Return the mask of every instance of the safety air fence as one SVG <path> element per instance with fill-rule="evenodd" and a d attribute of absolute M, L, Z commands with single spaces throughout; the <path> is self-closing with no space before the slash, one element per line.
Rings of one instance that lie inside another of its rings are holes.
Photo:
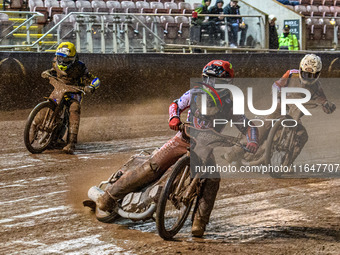
<path fill-rule="evenodd" d="M 213 59 L 229 60 L 232 64 L 237 78 L 280 78 L 288 69 L 297 68 L 304 53 L 251 53 L 247 53 L 191 54 L 136 53 L 122 54 L 79 53 L 79 59 L 85 63 L 90 71 L 99 77 L 102 82 L 101 88 L 92 96 L 85 99 L 84 104 L 94 105 L 102 103 L 114 106 L 119 103 L 134 103 L 148 99 L 165 99 L 171 102 L 190 88 L 190 78 L 200 78 L 203 66 Z M 32 107 L 49 95 L 53 88 L 46 79 L 41 78 L 41 73 L 52 66 L 53 53 L 20 52 L 0 51 L 0 110 L 23 109 Z M 320 56 L 323 62 L 322 78 L 335 78 L 340 76 L 340 61 L 337 53 L 315 53 Z M 264 86 L 271 88 L 270 82 Z M 338 86 L 334 86 L 334 91 L 338 91 Z"/>

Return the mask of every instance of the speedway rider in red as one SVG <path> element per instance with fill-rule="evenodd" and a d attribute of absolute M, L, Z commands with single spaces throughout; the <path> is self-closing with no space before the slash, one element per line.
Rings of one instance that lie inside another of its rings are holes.
<path fill-rule="evenodd" d="M 177 160 L 187 152 L 187 148 L 190 147 L 190 142 L 182 136 L 182 132 L 179 132 L 165 144 L 152 156 L 150 160 L 134 170 L 123 174 L 105 193 L 98 201 L 98 208 L 104 211 L 110 211 L 114 206 L 115 200 L 120 199 L 130 192 L 135 191 L 160 178 L 168 168 L 172 166 Z M 206 225 L 209 221 L 210 215 L 213 208 L 216 196 L 219 188 L 220 178 L 206 178 L 195 207 L 192 229 L 192 234 L 197 237 L 203 236 Z M 213 128 L 213 118 L 231 119 L 235 122 L 240 123 L 249 123 L 244 115 L 232 115 L 232 101 L 228 90 L 219 90 L 218 92 L 223 103 L 221 108 L 213 107 L 207 110 L 207 115 L 202 116 L 199 112 L 192 113 L 190 110 L 188 113 L 188 119 L 194 127 L 201 129 Z M 203 69 L 203 83 L 208 85 L 214 87 L 216 78 L 224 79 L 225 82 L 231 83 L 234 77 L 234 70 L 229 62 L 221 60 L 213 60 L 206 65 Z M 174 130 L 178 130 L 180 123 L 180 114 L 192 104 L 196 99 L 195 89 L 191 89 L 184 94 L 170 105 L 169 110 L 169 127 Z M 252 152 L 255 153 L 258 148 L 257 133 L 257 128 L 246 126 L 236 124 L 237 128 L 247 137 L 247 149 Z M 223 129 L 222 125 L 214 129 L 219 132 Z"/>

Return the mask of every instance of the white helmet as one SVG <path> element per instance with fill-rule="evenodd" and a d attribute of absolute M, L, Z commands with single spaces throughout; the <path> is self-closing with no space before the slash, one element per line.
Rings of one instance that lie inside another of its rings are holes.
<path fill-rule="evenodd" d="M 275 21 L 278 19 L 275 17 L 276 16 L 272 14 L 268 16 L 268 20 L 270 24 L 271 21 Z"/>
<path fill-rule="evenodd" d="M 311 85 L 315 83 L 318 79 L 319 78 L 322 67 L 322 62 L 320 57 L 314 54 L 308 54 L 301 60 L 300 65 L 300 71 L 299 76 L 302 83 L 307 85 Z"/>

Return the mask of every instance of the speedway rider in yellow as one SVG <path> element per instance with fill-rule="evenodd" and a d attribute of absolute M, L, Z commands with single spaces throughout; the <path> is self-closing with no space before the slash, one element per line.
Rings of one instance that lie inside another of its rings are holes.
<path fill-rule="evenodd" d="M 93 93 L 100 85 L 100 81 L 97 77 L 90 73 L 84 63 L 80 61 L 74 44 L 69 42 L 63 42 L 58 47 L 56 51 L 56 56 L 53 60 L 51 69 L 44 71 L 41 76 L 44 78 L 48 78 L 52 75 L 57 77 L 67 85 L 81 86 L 85 93 Z M 68 93 L 68 100 L 70 114 L 69 117 L 69 124 L 67 144 L 63 149 L 64 152 L 69 154 L 73 153 L 77 139 L 78 129 L 79 131 L 80 113 L 81 108 L 80 104 L 82 100 L 83 92 L 77 93 Z"/>

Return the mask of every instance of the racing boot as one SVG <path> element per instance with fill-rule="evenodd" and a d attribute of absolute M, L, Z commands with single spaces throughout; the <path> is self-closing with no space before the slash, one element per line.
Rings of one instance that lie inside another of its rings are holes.
<path fill-rule="evenodd" d="M 110 196 L 108 192 L 105 192 L 103 195 L 98 198 L 97 203 L 98 208 L 103 211 L 108 212 L 112 212 L 112 211 L 115 206 L 115 200 Z"/>
<path fill-rule="evenodd" d="M 162 174 L 157 165 L 152 163 L 148 160 L 140 166 L 131 171 L 125 172 L 114 184 L 108 188 L 106 192 L 114 199 L 119 199 L 123 198 L 126 194 L 140 189 L 141 188 L 158 179 Z"/>
<path fill-rule="evenodd" d="M 244 151 L 241 147 L 237 146 L 233 146 L 229 152 L 225 153 L 222 157 L 224 159 L 230 164 L 235 161 L 237 162 L 242 159 L 243 153 L 244 155 Z"/>
<path fill-rule="evenodd" d="M 73 154 L 75 147 L 76 142 L 77 144 L 77 134 L 73 134 L 71 133 L 70 135 L 68 144 L 63 148 L 63 152 L 67 153 L 68 154 Z"/>
<path fill-rule="evenodd" d="M 204 233 L 207 224 L 208 224 L 211 212 L 213 208 L 217 194 L 219 188 L 220 178 L 214 179 L 206 179 L 201 191 L 194 209 L 193 218 L 192 230 L 191 230 L 193 237 L 202 237 Z"/>

